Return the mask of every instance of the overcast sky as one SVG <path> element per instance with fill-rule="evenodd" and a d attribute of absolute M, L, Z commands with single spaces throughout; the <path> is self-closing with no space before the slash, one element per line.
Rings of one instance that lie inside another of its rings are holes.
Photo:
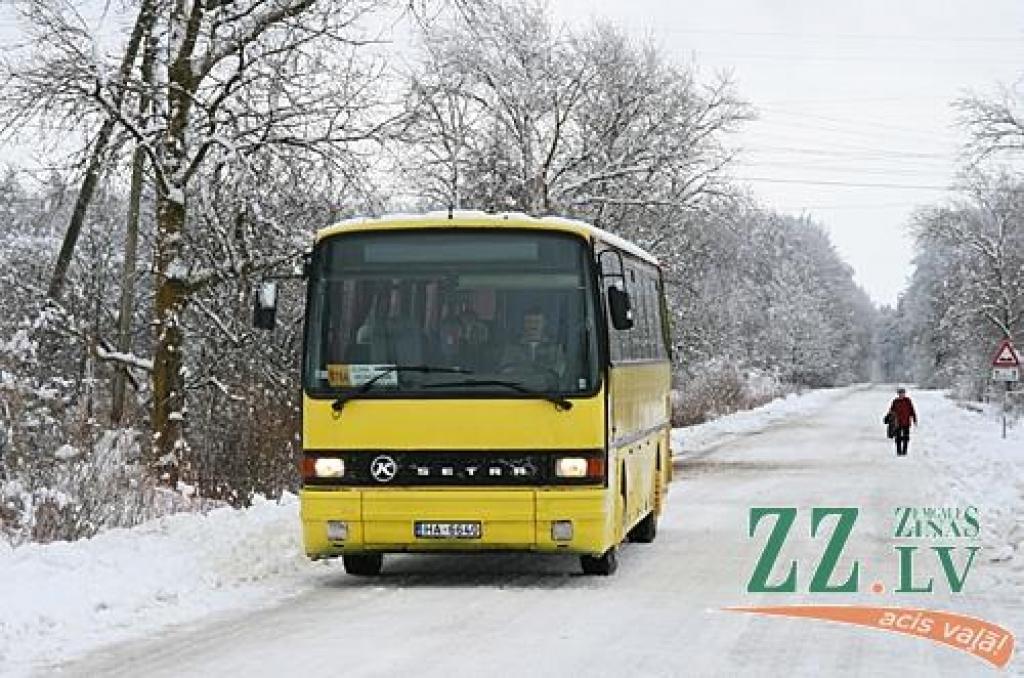
<path fill-rule="evenodd" d="M 864 0 L 842 3 L 829 0 L 551 0 L 550 6 L 557 19 L 573 24 L 602 17 L 642 38 L 650 38 L 676 59 L 693 63 L 709 77 L 719 70 L 731 69 L 741 95 L 756 107 L 760 120 L 747 125 L 734 141 L 744 150 L 734 176 L 748 180 L 763 203 L 786 212 L 811 215 L 828 227 L 838 251 L 855 269 L 857 281 L 880 303 L 894 303 L 911 270 L 912 245 L 906 225 L 914 206 L 945 199 L 955 175 L 960 137 L 949 102 L 967 91 L 992 92 L 998 84 L 1024 86 L 1024 0 Z M 0 0 L 0 43 L 9 43 L 17 34 L 6 0 Z M 85 5 L 102 8 L 108 5 L 89 2 Z"/>
<path fill-rule="evenodd" d="M 912 244 L 906 225 L 914 206 L 946 198 L 956 170 L 960 137 L 949 102 L 967 91 L 992 92 L 998 83 L 1013 85 L 1024 75 L 1024 0 L 861 0 L 853 3 L 827 0 L 557 0 L 550 5 L 557 16 L 566 22 L 603 18 L 653 40 L 677 59 L 691 61 L 709 75 L 720 69 L 732 69 L 740 94 L 757 107 L 759 120 L 748 125 L 737 141 L 744 151 L 736 177 L 748 178 L 761 201 L 782 211 L 811 215 L 827 226 L 840 253 L 855 269 L 857 281 L 880 303 L 894 303 L 911 270 Z"/>

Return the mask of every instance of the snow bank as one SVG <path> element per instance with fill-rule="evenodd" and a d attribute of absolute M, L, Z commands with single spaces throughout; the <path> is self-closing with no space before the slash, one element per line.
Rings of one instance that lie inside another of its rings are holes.
<path fill-rule="evenodd" d="M 297 498 L 289 495 L 280 502 L 259 501 L 248 510 L 221 508 L 202 514 L 178 514 L 145 523 L 135 528 L 111 530 L 91 539 L 70 543 L 34 544 L 13 548 L 0 541 L 0 675 L 23 674 L 46 663 L 57 662 L 114 642 L 150 635 L 168 625 L 190 623 L 212 614 L 259 608 L 311 589 L 340 573 L 338 564 L 308 563 L 301 549 Z M 924 420 L 911 441 L 911 455 L 921 454 L 936 467 L 944 486 L 937 489 L 939 505 L 974 504 L 983 508 L 985 551 L 1024 584 L 1024 425 L 1012 430 L 1006 442 L 1000 439 L 998 420 L 991 411 L 977 412 L 961 408 L 938 392 L 916 391 L 912 394 Z M 819 412 L 859 387 L 813 391 L 780 399 L 755 409 L 672 432 L 677 454 L 698 454 L 728 440 Z"/>
<path fill-rule="evenodd" d="M 281 502 L 259 501 L 247 510 L 223 508 L 204 514 L 180 514 L 148 522 L 135 528 L 111 530 L 88 540 L 10 547 L 0 540 L 0 675 L 27 673 L 33 664 L 59 661 L 112 642 L 144 635 L 164 626 L 188 622 L 215 612 L 258 606 L 304 590 L 337 569 L 307 561 L 301 549 L 297 498 L 288 495 Z"/>
<path fill-rule="evenodd" d="M 1006 440 L 1002 439 L 1001 418 L 996 407 L 980 407 L 972 403 L 969 410 L 937 391 L 918 391 L 911 394 L 922 420 L 918 428 L 911 433 L 910 454 L 920 453 L 939 471 L 937 475 L 943 479 L 944 505 L 977 505 L 981 511 L 982 543 L 993 561 L 1011 561 L 1010 565 L 1018 584 L 1024 585 L 1024 421 L 1008 431 Z"/>
<path fill-rule="evenodd" d="M 0 675 L 26 673 L 42 664 L 58 662 L 111 643 L 149 635 L 168 625 L 188 623 L 215 613 L 259 607 L 302 592 L 340 571 L 338 565 L 308 562 L 301 549 L 297 498 L 288 495 L 279 503 L 261 500 L 247 510 L 222 508 L 203 513 L 182 513 L 153 520 L 131 529 L 115 529 L 81 541 L 26 545 L 14 548 L 0 542 Z M 678 445 L 685 437 L 686 451 L 817 411 L 850 390 L 833 389 L 780 399 L 761 407 L 672 433 Z"/>
<path fill-rule="evenodd" d="M 839 388 L 814 390 L 799 395 L 791 394 L 750 410 L 737 412 L 702 424 L 674 429 L 672 433 L 673 455 L 678 456 L 687 456 L 698 454 L 722 443 L 740 436 L 758 432 L 770 427 L 804 416 L 809 416 L 827 407 L 835 401 L 852 392 L 867 387 L 862 384 Z"/>

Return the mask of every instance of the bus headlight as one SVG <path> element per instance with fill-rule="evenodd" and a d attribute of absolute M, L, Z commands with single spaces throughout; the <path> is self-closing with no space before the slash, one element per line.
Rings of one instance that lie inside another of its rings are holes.
<path fill-rule="evenodd" d="M 572 541 L 574 531 L 572 521 L 568 520 L 560 520 L 551 522 L 551 537 L 553 541 Z"/>
<path fill-rule="evenodd" d="M 556 465 L 556 476 L 564 478 L 583 478 L 587 477 L 588 467 L 587 459 L 580 457 L 562 457 L 557 460 Z"/>
<path fill-rule="evenodd" d="M 554 471 L 555 477 L 570 480 L 585 480 L 597 482 L 603 480 L 605 475 L 605 465 L 603 456 L 595 454 L 590 454 L 586 456 L 560 457 L 555 459 Z"/>
<path fill-rule="evenodd" d="M 330 457 L 320 457 L 315 460 L 314 467 L 314 473 L 316 477 L 323 478 L 339 478 L 344 476 L 345 470 L 344 460 L 340 458 Z"/>
<path fill-rule="evenodd" d="M 345 541 L 348 537 L 348 526 L 347 522 L 341 521 L 327 521 L 327 536 L 330 541 Z"/>

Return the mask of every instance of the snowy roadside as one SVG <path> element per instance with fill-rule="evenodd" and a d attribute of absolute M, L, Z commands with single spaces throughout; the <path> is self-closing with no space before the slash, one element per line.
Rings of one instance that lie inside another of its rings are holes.
<path fill-rule="evenodd" d="M 910 454 L 920 453 L 936 468 L 944 482 L 941 506 L 978 506 L 982 515 L 982 543 L 991 560 L 1007 563 L 1018 585 L 1024 590 L 1024 421 L 1008 431 L 1006 440 L 1002 439 L 1000 418 L 995 408 L 972 405 L 971 409 L 962 407 L 939 391 L 918 391 L 911 394 L 921 419 L 921 425 L 911 433 Z"/>
<path fill-rule="evenodd" d="M 836 401 L 855 391 L 870 387 L 864 383 L 845 387 L 813 390 L 799 395 L 793 394 L 774 400 L 754 409 L 736 412 L 701 424 L 673 429 L 672 434 L 672 449 L 674 457 L 685 457 L 699 455 L 719 445 L 741 436 L 760 432 L 770 427 L 819 412 Z"/>
<path fill-rule="evenodd" d="M 0 541 L 0 675 L 24 674 L 41 665 L 62 661 L 112 643 L 146 636 L 171 625 L 191 623 L 217 613 L 260 608 L 310 589 L 341 573 L 338 563 L 309 563 L 301 551 L 297 498 L 289 495 L 281 502 L 260 501 L 246 511 L 224 508 L 201 514 L 180 514 L 151 521 L 130 530 L 117 529 L 75 543 L 31 544 L 13 549 Z M 860 386 L 814 391 L 773 401 L 765 406 L 673 432 L 673 438 L 685 454 L 697 453 L 721 442 L 820 411 Z"/>
<path fill-rule="evenodd" d="M 982 566 L 979 571 L 987 585 L 977 594 L 1002 610 L 999 622 L 1019 634 L 1024 627 L 1024 421 L 1008 430 L 1005 441 L 1001 436 L 1001 423 L 997 408 L 971 405 L 971 410 L 959 405 L 939 391 L 917 391 L 911 393 L 922 422 L 912 433 L 909 453 L 922 455 L 943 483 L 935 489 L 934 506 L 957 508 L 977 506 L 981 526 Z"/>
<path fill-rule="evenodd" d="M 179 514 L 151 521 L 132 529 L 115 529 L 83 541 L 26 545 L 13 549 L 0 540 L 0 676 L 26 674 L 41 663 L 51 663 L 79 655 L 103 645 L 146 635 L 166 626 L 190 622 L 218 612 L 258 607 L 306 590 L 324 576 L 336 575 L 338 570 L 322 563 L 309 563 L 302 553 L 298 525 L 298 501 L 289 495 L 280 503 L 260 500 L 247 510 L 223 508 L 204 514 Z"/>

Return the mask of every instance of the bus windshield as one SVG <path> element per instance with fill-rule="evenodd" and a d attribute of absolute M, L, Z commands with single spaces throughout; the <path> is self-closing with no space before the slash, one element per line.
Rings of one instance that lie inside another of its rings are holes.
<path fill-rule="evenodd" d="M 374 380 L 366 394 L 412 394 L 459 397 L 528 397 L 530 392 L 570 394 L 592 393 L 598 385 L 596 326 L 589 251 L 583 239 L 566 234 L 536 231 L 461 230 L 382 231 L 335 235 L 321 242 L 314 254 L 308 310 L 304 382 L 309 394 L 325 396 L 346 392 Z"/>

